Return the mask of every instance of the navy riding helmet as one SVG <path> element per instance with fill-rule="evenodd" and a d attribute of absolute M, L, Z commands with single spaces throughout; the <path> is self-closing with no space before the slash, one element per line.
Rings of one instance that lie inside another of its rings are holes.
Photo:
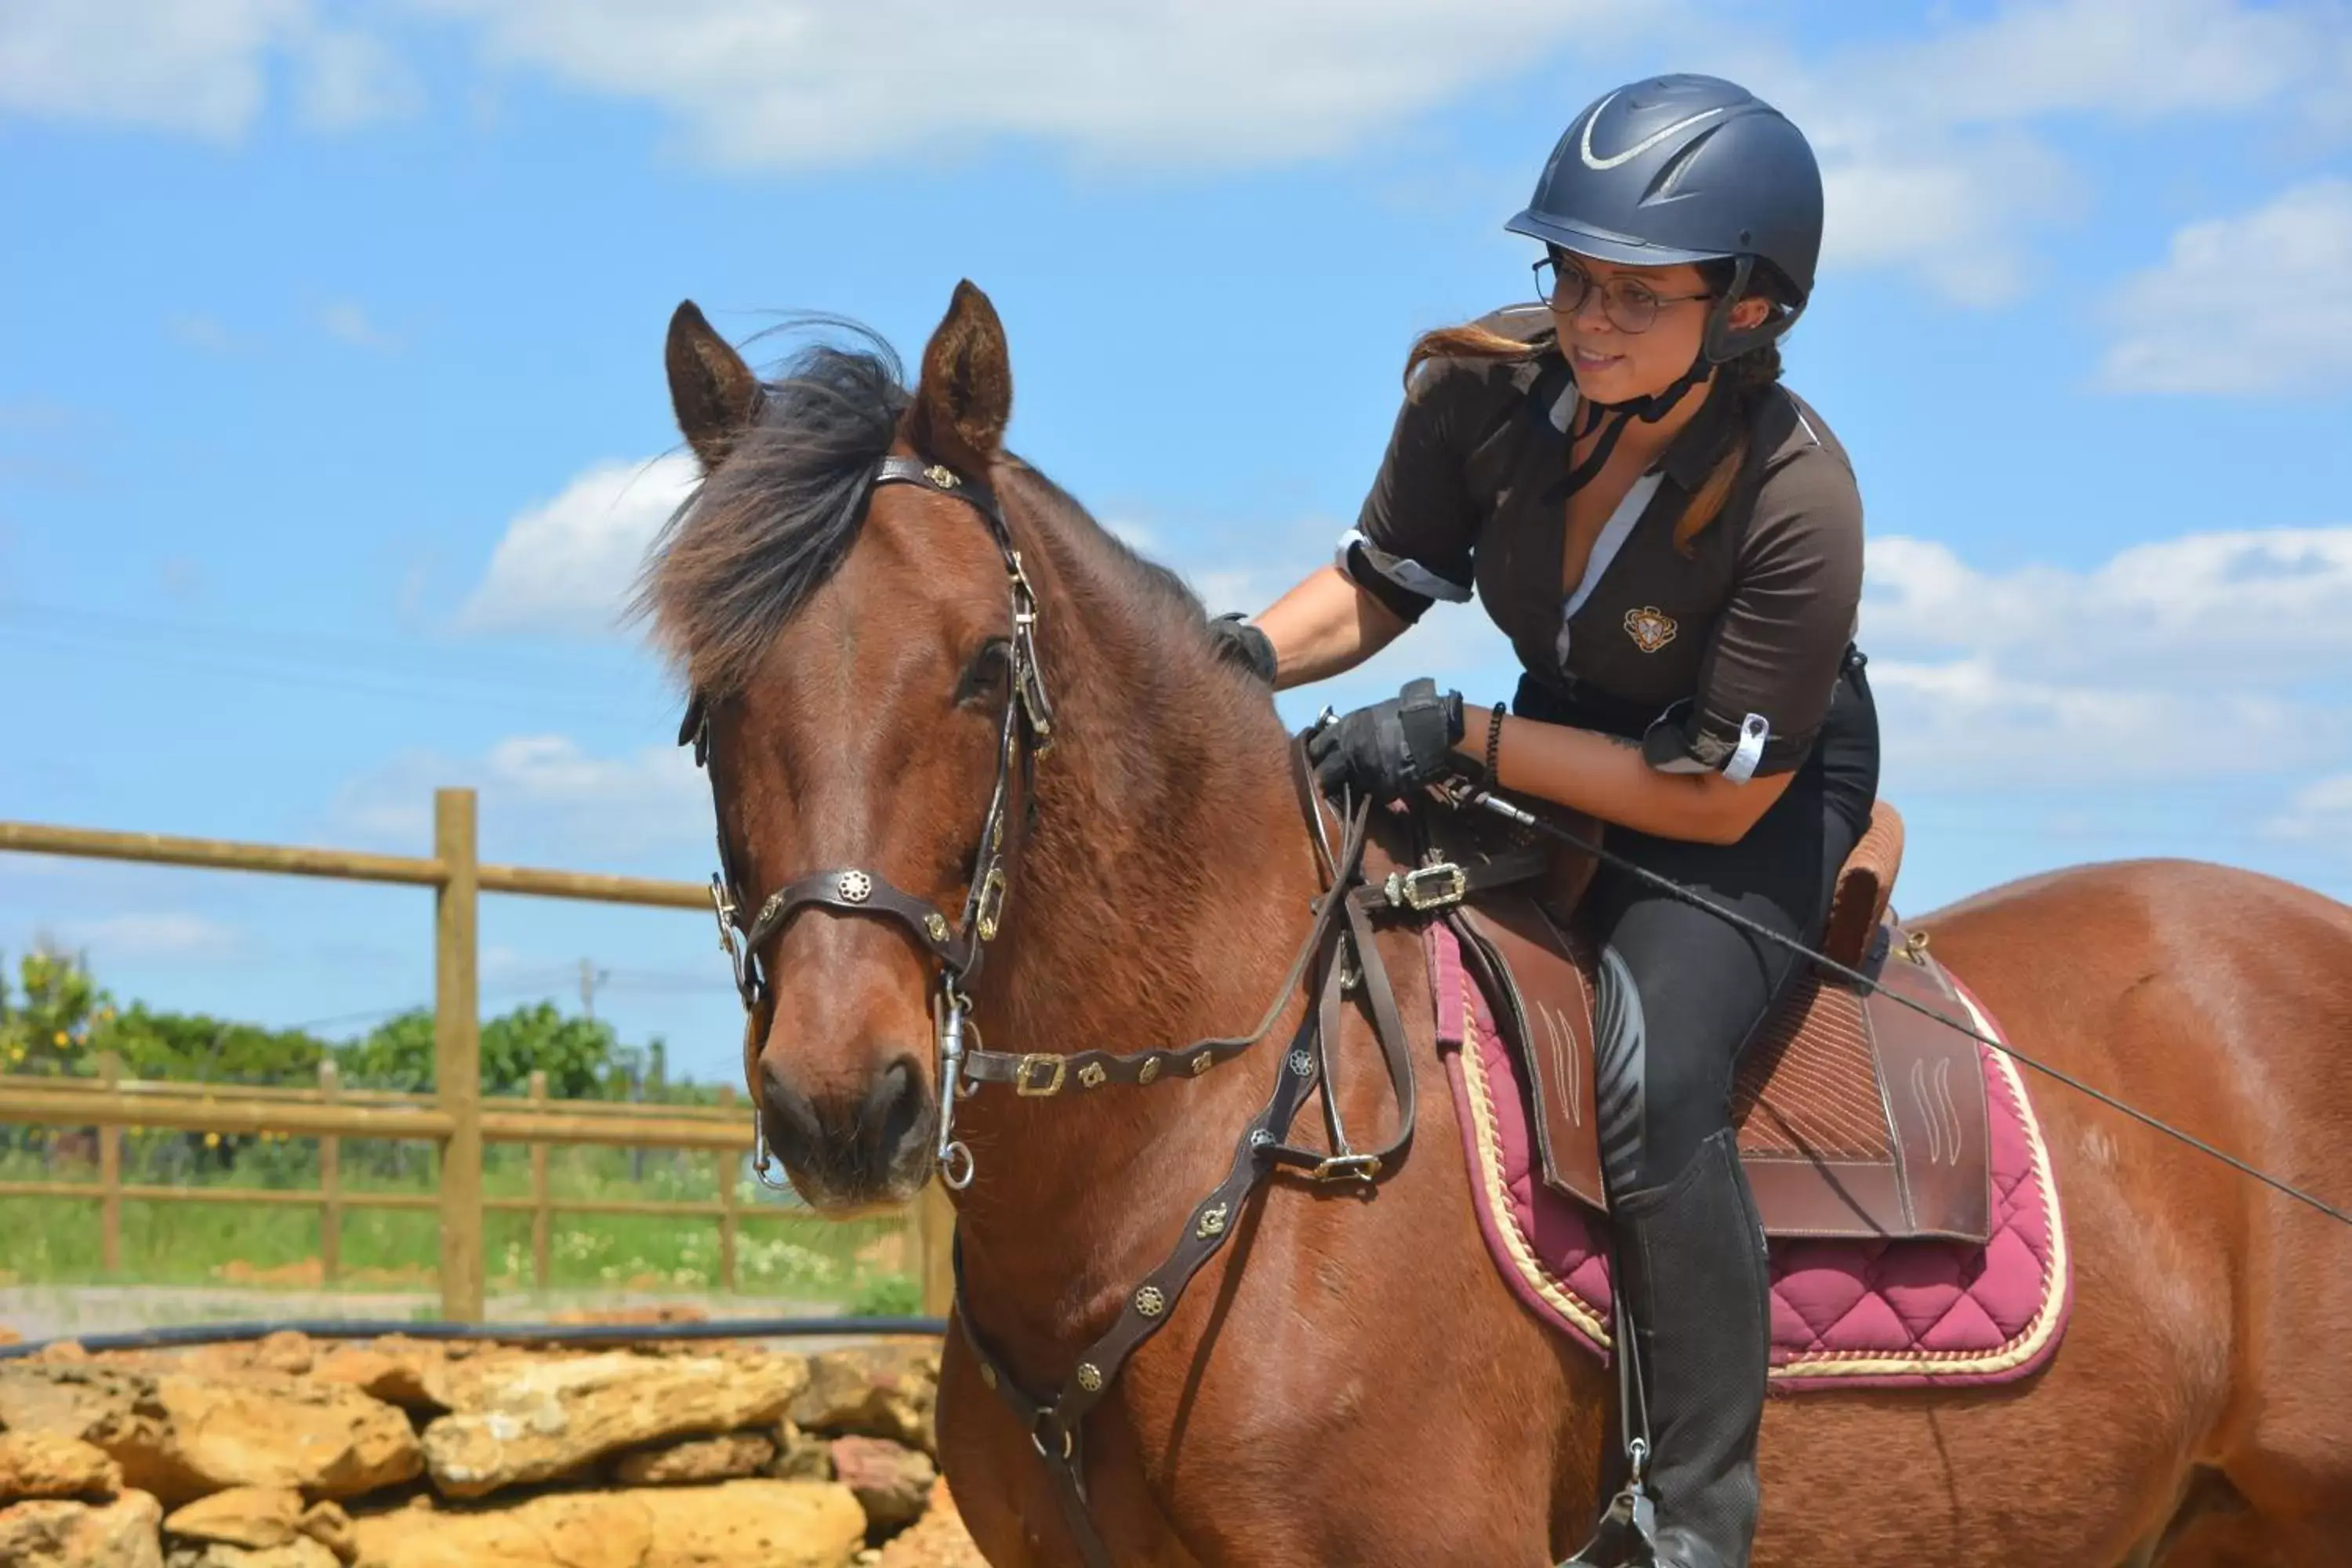
<path fill-rule="evenodd" d="M 1780 113 L 1734 82 L 1686 73 L 1652 78 L 1617 88 L 1582 110 L 1560 139 L 1537 184 L 1532 199 L 1505 227 L 1568 251 L 1622 265 L 1649 266 L 1729 259 L 1735 262 L 1734 282 L 1711 307 L 1695 380 L 1715 364 L 1770 343 L 1793 324 L 1811 292 L 1822 237 L 1823 203 L 1820 170 L 1804 135 Z M 1775 311 L 1755 329 L 1734 331 L 1727 318 L 1737 300 L 1759 291 L 1774 300 Z"/>

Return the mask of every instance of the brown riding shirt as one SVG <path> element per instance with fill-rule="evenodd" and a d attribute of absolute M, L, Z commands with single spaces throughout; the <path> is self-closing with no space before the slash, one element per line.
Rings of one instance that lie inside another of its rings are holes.
<path fill-rule="evenodd" d="M 1576 394 L 1566 362 L 1549 342 L 1548 311 L 1502 312 L 1484 323 L 1534 342 L 1540 330 L 1547 352 L 1524 362 L 1433 360 L 1417 372 L 1357 526 L 1341 540 L 1340 569 L 1411 621 L 1436 599 L 1482 601 L 1532 678 L 1578 709 L 1637 716 L 1607 728 L 1641 735 L 1651 763 L 1669 771 L 1719 771 L 1737 780 L 1792 770 L 1803 761 L 1822 723 L 1855 626 L 1863 569 L 1863 510 L 1849 458 L 1816 412 L 1777 385 L 1749 401 L 1749 452 L 1720 515 L 1681 554 L 1672 541 L 1676 520 L 1737 436 L 1735 400 L 1713 395 L 1635 484 L 1595 540 L 1581 582 L 1563 599 L 1566 486 Z"/>

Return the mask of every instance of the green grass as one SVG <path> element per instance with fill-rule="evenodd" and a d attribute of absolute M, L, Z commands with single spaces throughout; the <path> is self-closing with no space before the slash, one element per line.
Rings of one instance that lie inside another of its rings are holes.
<path fill-rule="evenodd" d="M 254 1285 L 319 1289 L 320 1216 L 316 1208 L 249 1204 L 124 1201 L 119 1272 L 100 1268 L 99 1205 L 92 1198 L 0 1199 L 0 1284 Z M 896 1219 L 828 1223 L 740 1185 L 735 1292 L 873 1312 L 901 1310 L 912 1293 L 912 1239 Z M 717 1219 L 583 1215 L 557 1211 L 551 1215 L 549 1288 L 556 1291 L 598 1290 L 700 1294 L 719 1291 Z M 305 1140 L 268 1141 L 242 1148 L 229 1170 L 174 1134 L 134 1134 L 126 1139 L 123 1180 L 227 1193 L 246 1189 L 316 1190 L 316 1144 Z M 718 1177 L 711 1155 L 647 1152 L 636 1175 L 628 1151 L 570 1147 L 551 1151 L 549 1189 L 554 1199 L 712 1201 Z M 432 1289 L 440 1228 L 436 1214 L 346 1207 L 341 1230 L 341 1287 L 355 1289 Z M 342 1151 L 343 1192 L 433 1193 L 430 1146 L 347 1142 Z M 493 1212 L 485 1215 L 485 1264 L 493 1290 L 531 1290 L 530 1215 Z M 95 1183 L 93 1164 L 20 1148 L 0 1151 L 0 1180 Z M 486 1153 L 485 1188 L 493 1197 L 530 1194 L 529 1151 L 494 1144 Z"/>

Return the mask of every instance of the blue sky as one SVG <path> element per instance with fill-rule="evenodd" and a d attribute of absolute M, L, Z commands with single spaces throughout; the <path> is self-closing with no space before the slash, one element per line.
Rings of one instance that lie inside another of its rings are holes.
<path fill-rule="evenodd" d="M 424 852 L 434 784 L 478 786 L 487 858 L 700 879 L 709 868 L 708 797 L 671 745 L 677 698 L 614 609 L 640 549 L 682 482 L 659 361 L 667 312 L 688 296 L 740 340 L 799 310 L 855 316 L 915 357 L 959 276 L 987 289 L 1009 327 L 1017 384 L 1013 445 L 1224 607 L 1255 609 L 1327 556 L 1379 460 L 1411 335 L 1517 296 L 1530 257 L 1501 228 L 1577 107 L 1630 75 L 1681 68 L 1733 75 L 1785 107 L 1815 139 L 1828 174 L 1831 237 L 1817 300 L 1789 346 L 1790 374 L 1855 456 L 1873 539 L 1864 629 L 1888 731 L 1887 792 L 1911 821 L 1906 910 L 2055 865 L 2155 853 L 2232 861 L 2352 898 L 2352 8 L 2187 0 L 1858 7 L 1827 4 L 1228 4 L 550 0 L 16 0 L 0 25 L 0 818 Z M 82 949 L 118 993 L 284 1023 L 348 1017 L 430 995 L 429 904 L 422 893 L 0 855 L 0 952 L 43 937 Z M 706 921 L 497 899 L 484 906 L 486 1004 L 576 995 L 583 958 L 610 972 L 598 1009 L 702 1077 L 731 1070 L 736 1008 Z M 1441 613 L 1361 672 L 1285 701 L 1295 720 L 1430 672 L 1483 700 L 1507 689 L 1508 652 L 1475 607 Z"/>

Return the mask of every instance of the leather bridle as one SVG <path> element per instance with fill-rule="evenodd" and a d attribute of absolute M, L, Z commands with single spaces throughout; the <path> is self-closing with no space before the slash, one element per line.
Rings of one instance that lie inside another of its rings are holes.
<path fill-rule="evenodd" d="M 1300 745 L 1291 746 L 1293 778 L 1312 829 L 1325 891 L 1313 901 L 1311 927 L 1255 1031 L 1133 1052 L 1009 1053 L 983 1048 L 966 987 L 1000 928 L 1011 881 L 1010 860 L 1034 804 L 1034 770 L 1054 743 L 1053 718 L 1034 645 L 1040 608 L 997 499 L 987 488 L 940 464 L 892 455 L 877 463 L 873 484 L 911 483 L 969 504 L 986 523 L 1006 565 L 1011 605 L 1010 689 L 1000 731 L 996 776 L 961 917 L 951 925 L 943 912 L 866 867 L 812 871 L 783 883 L 746 920 L 721 829 L 712 900 L 750 1028 L 773 989 L 759 953 L 800 913 L 811 909 L 896 921 L 934 961 L 940 1126 L 935 1156 L 942 1180 L 960 1192 L 976 1174 L 971 1150 L 953 1135 L 954 1107 L 983 1084 L 1008 1084 L 1024 1099 L 1192 1079 L 1244 1052 L 1270 1034 L 1305 981 L 1310 995 L 1266 1101 L 1244 1129 L 1224 1179 L 1192 1209 L 1172 1253 L 1129 1292 L 1117 1322 L 1091 1343 L 1051 1397 L 1024 1390 L 976 1330 L 967 1310 L 961 1248 L 955 1249 L 955 1322 L 973 1354 L 981 1377 L 1023 1424 L 1051 1476 L 1074 1540 L 1089 1568 L 1114 1568 L 1086 1498 L 1082 1424 L 1138 1347 L 1166 1323 L 1187 1284 L 1232 1236 L 1245 1201 L 1279 1169 L 1319 1182 L 1376 1182 L 1412 1140 L 1417 1093 L 1405 1028 L 1370 923 L 1380 916 L 1419 917 L 1449 908 L 1489 884 L 1528 877 L 1542 863 L 1431 864 L 1370 882 L 1362 868 L 1374 810 L 1369 800 L 1343 807 L 1341 840 L 1335 849 Z M 1328 1086 L 1349 996 L 1370 1016 L 1398 1115 L 1396 1135 L 1375 1151 L 1355 1149 L 1330 1089 L 1324 1089 L 1326 1148 L 1301 1147 L 1286 1141 L 1296 1114 L 1321 1084 Z M 711 749 L 706 705 L 692 700 L 678 738 L 705 763 Z M 772 1184 L 763 1126 L 757 1133 L 756 1173 Z"/>
<path fill-rule="evenodd" d="M 938 907 L 902 889 L 876 869 L 851 866 L 805 873 L 773 890 L 746 922 L 722 828 L 718 837 L 721 870 L 712 878 L 711 893 L 720 934 L 749 1019 L 772 993 L 760 954 L 803 911 L 812 908 L 895 920 L 935 962 L 940 1124 L 935 1154 L 944 1181 L 959 1191 L 969 1184 L 975 1169 L 970 1149 L 954 1137 L 953 1114 L 963 1079 L 990 1053 L 965 1047 L 966 1035 L 978 1041 L 966 985 L 1001 927 L 1008 888 L 1008 824 L 1017 822 L 1016 797 L 1028 798 L 1036 763 L 1053 746 L 1052 709 L 1035 652 L 1036 597 L 995 495 L 944 465 L 891 455 L 878 461 L 872 487 L 908 483 L 966 502 L 984 520 L 1007 572 L 1010 609 L 1008 694 L 999 727 L 995 776 L 961 911 L 952 925 Z M 706 708 L 698 695 L 689 705 L 678 740 L 694 744 L 697 764 L 706 764 L 711 749 Z M 755 1173 L 765 1185 L 782 1186 L 772 1174 L 762 1118 L 755 1103 Z"/>

